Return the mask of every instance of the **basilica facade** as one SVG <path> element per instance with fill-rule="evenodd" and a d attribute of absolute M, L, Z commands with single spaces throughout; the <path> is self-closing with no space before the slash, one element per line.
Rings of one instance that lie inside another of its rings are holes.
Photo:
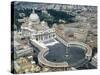
<path fill-rule="evenodd" d="M 51 39 L 56 38 L 55 28 L 49 28 L 47 22 L 43 21 L 41 23 L 38 15 L 39 14 L 36 14 L 34 10 L 33 11 L 30 15 L 26 22 L 22 24 L 21 29 L 23 37 L 28 37 L 32 39 L 34 39 L 38 41 L 45 41 Z"/>

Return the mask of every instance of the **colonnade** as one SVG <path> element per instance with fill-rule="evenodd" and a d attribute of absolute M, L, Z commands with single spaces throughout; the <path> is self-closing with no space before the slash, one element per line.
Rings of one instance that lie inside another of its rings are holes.
<path fill-rule="evenodd" d="M 46 34 L 44 34 L 36 35 L 35 37 L 37 41 L 41 41 L 46 40 L 53 38 L 57 37 L 56 36 L 54 32 Z"/>

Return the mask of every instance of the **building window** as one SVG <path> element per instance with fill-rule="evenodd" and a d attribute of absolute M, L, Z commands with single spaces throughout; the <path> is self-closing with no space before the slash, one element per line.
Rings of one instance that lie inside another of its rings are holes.
<path fill-rule="evenodd" d="M 37 42 L 38 40 L 38 38 L 36 37 Z"/>
<path fill-rule="evenodd" d="M 55 37 L 55 34 L 53 34 L 53 37 Z"/>

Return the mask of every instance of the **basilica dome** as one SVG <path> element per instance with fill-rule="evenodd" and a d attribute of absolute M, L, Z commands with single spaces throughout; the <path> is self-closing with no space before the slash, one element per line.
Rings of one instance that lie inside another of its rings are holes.
<path fill-rule="evenodd" d="M 35 22 L 39 21 L 40 20 L 38 14 L 37 15 L 34 11 L 30 14 L 29 19 L 30 21 Z"/>

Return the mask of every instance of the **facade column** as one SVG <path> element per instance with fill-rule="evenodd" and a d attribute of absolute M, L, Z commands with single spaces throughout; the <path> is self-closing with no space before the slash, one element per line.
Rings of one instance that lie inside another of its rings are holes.
<path fill-rule="evenodd" d="M 43 40 L 43 36 L 41 34 L 40 36 L 40 40 Z"/>
<path fill-rule="evenodd" d="M 51 34 L 51 39 L 53 36 L 51 32 Z"/>
<path fill-rule="evenodd" d="M 49 40 L 49 34 L 47 35 L 48 37 Z"/>
<path fill-rule="evenodd" d="M 44 36 L 42 34 L 42 40 L 44 40 Z"/>
<path fill-rule="evenodd" d="M 44 41 L 45 39 L 45 34 L 44 36 Z"/>
<path fill-rule="evenodd" d="M 49 34 L 50 36 L 51 39 L 51 33 Z"/>
<path fill-rule="evenodd" d="M 48 34 L 46 34 L 47 39 L 49 39 Z"/>
<path fill-rule="evenodd" d="M 39 40 L 41 40 L 41 35 L 39 35 Z"/>
<path fill-rule="evenodd" d="M 37 38 L 39 39 L 37 40 L 40 40 L 39 36 L 40 38 L 39 34 Z"/>

